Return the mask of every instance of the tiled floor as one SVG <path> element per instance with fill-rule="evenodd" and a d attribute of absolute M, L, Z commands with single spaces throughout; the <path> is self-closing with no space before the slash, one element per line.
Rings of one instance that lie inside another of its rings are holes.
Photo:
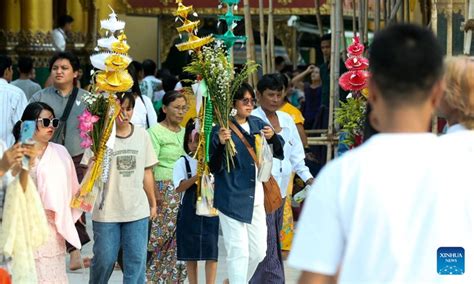
<path fill-rule="evenodd" d="M 225 256 L 226 257 L 224 246 L 222 241 L 220 239 L 219 244 L 219 258 L 217 275 L 217 279 L 216 283 L 220 284 L 227 277 Z M 81 284 L 88 283 L 89 279 L 89 269 L 85 269 L 87 270 L 76 272 L 68 272 L 69 280 L 71 284 Z M 296 283 L 299 272 L 295 270 L 288 267 L 285 262 L 285 269 L 286 283 L 291 284 Z M 115 270 L 113 273 L 109 283 L 114 284 L 122 283 L 122 274 L 120 270 Z M 199 263 L 199 283 L 205 283 L 204 267 L 204 263 Z M 83 248 L 82 252 L 83 256 L 92 256 L 92 242 Z M 92 226 L 90 221 L 90 216 L 88 216 L 88 231 L 92 237 Z"/>

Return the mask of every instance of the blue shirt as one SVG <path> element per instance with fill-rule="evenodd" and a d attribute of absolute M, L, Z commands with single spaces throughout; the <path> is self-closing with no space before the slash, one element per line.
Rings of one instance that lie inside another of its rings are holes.
<path fill-rule="evenodd" d="M 235 145 L 237 154 L 233 158 L 234 164 L 228 172 L 225 155 L 225 145 L 220 144 L 218 133 L 220 126 L 217 126 L 212 129 L 210 151 L 210 168 L 215 178 L 214 207 L 227 216 L 239 221 L 250 224 L 252 219 L 255 194 L 255 163 L 248 151 L 245 145 L 236 134 L 232 131 L 231 138 Z M 235 122 L 234 123 L 241 132 L 250 145 L 255 149 L 255 135 L 260 133 L 263 128 L 268 125 L 262 120 L 254 116 L 249 116 L 248 121 L 250 128 L 250 135 L 245 131 Z M 267 142 L 273 146 L 274 157 L 282 160 L 284 156 L 283 153 L 284 140 L 276 134 Z"/>

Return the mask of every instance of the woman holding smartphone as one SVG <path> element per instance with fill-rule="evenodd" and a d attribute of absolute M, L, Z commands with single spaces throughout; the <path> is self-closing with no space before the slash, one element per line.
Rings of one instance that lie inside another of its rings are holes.
<path fill-rule="evenodd" d="M 21 125 L 26 121 L 35 121 L 35 131 L 33 135 L 33 139 L 38 156 L 31 164 L 30 174 L 36 186 L 44 208 L 50 231 L 49 240 L 34 253 L 38 283 L 68 283 L 66 269 L 66 251 L 65 240 L 78 248 L 82 247 L 74 224 L 81 215 L 82 211 L 70 208 L 70 201 L 79 188 L 79 186 L 73 162 L 65 147 L 61 145 L 50 142 L 55 130 L 59 124 L 59 119 L 55 118 L 54 111 L 49 105 L 39 102 L 29 103 L 24 111 L 20 121 L 15 124 L 13 131 L 16 141 L 20 140 Z"/>

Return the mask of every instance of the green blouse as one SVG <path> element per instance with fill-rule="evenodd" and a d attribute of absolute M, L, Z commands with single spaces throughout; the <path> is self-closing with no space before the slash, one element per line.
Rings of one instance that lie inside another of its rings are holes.
<path fill-rule="evenodd" d="M 183 128 L 178 132 L 173 132 L 159 123 L 148 130 L 156 156 L 159 162 L 153 169 L 155 181 L 166 180 L 172 180 L 173 176 L 173 169 L 176 162 L 181 156 L 185 154 L 183 144 L 185 129 Z"/>

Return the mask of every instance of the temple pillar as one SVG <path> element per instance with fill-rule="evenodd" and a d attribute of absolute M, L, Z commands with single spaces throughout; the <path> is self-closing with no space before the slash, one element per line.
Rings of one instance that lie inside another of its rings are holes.
<path fill-rule="evenodd" d="M 0 3 L 0 52 L 5 53 L 11 56 L 14 55 L 14 49 L 18 42 L 18 34 L 20 30 L 20 21 L 21 17 L 20 10 L 20 1 L 16 0 L 2 0 Z"/>

